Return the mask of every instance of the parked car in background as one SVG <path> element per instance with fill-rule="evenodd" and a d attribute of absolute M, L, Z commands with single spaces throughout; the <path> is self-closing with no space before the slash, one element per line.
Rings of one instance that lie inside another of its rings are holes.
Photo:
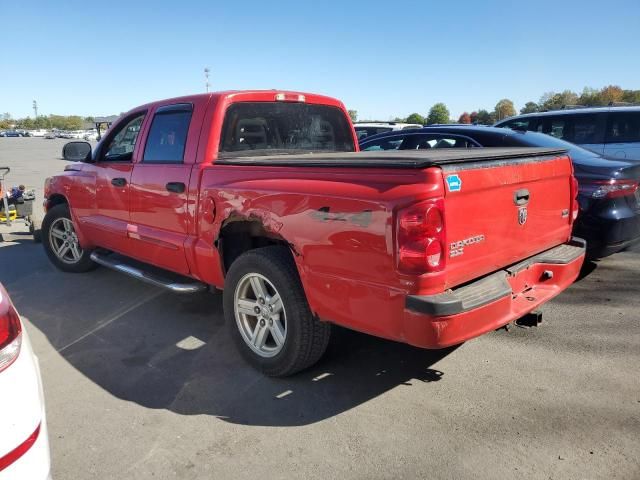
<path fill-rule="evenodd" d="M 44 137 L 47 133 L 48 131 L 45 129 L 36 129 L 30 131 L 30 135 L 33 137 Z"/>
<path fill-rule="evenodd" d="M 424 125 L 396 122 L 362 122 L 353 124 L 357 135 L 358 140 L 371 135 L 410 128 L 420 128 Z"/>
<path fill-rule="evenodd" d="M 608 157 L 640 160 L 640 106 L 613 106 L 609 107 L 577 108 L 527 114 L 509 118 L 494 125 L 498 127 L 506 127 L 545 133 L 578 145 Z"/>
<path fill-rule="evenodd" d="M 89 141 L 97 141 L 98 137 L 98 133 L 96 129 L 90 129 L 85 131 L 83 136 L 82 139 Z"/>
<path fill-rule="evenodd" d="M 50 455 L 43 393 L 38 362 L 32 350 L 29 339 L 21 320 L 4 287 L 0 283 L 0 480 L 45 480 L 50 478 Z"/>
<path fill-rule="evenodd" d="M 57 135 L 55 131 L 52 130 L 47 132 L 46 133 L 44 136 L 45 139 L 53 139 L 57 138 Z"/>
<path fill-rule="evenodd" d="M 19 131 L 15 130 L 7 130 L 3 132 L 0 132 L 0 137 L 19 137 L 21 136 Z"/>
<path fill-rule="evenodd" d="M 408 150 L 442 148 L 515 147 L 539 147 L 567 149 L 574 164 L 574 174 L 579 183 L 578 195 L 580 213 L 574 227 L 574 234 L 587 240 L 590 255 L 595 257 L 609 255 L 640 241 L 640 192 L 637 187 L 640 180 L 640 162 L 606 158 L 591 151 L 545 134 L 501 128 L 470 126 L 436 126 L 413 130 L 408 130 L 369 137 L 360 142 L 361 151 L 384 150 Z"/>

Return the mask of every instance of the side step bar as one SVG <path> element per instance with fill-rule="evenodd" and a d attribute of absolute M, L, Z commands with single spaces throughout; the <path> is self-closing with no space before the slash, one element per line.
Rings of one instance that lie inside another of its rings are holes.
<path fill-rule="evenodd" d="M 189 294 L 203 292 L 208 290 L 208 286 L 203 283 L 195 281 L 182 283 L 166 278 L 154 273 L 148 272 L 105 254 L 101 254 L 97 252 L 93 252 L 89 258 L 95 262 L 101 265 L 158 287 L 164 288 L 175 293 L 184 294 Z"/>

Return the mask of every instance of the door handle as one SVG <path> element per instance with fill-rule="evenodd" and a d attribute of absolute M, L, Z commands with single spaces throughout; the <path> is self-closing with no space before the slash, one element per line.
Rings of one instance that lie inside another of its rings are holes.
<path fill-rule="evenodd" d="M 122 187 L 126 186 L 127 182 L 125 178 L 121 178 L 119 177 L 117 178 L 113 178 L 111 181 L 112 185 L 116 186 L 117 187 Z"/>
<path fill-rule="evenodd" d="M 514 203 L 519 206 L 525 205 L 529 202 L 530 194 L 528 190 L 529 189 L 520 189 L 514 192 Z"/>
<path fill-rule="evenodd" d="M 186 185 L 184 183 L 180 182 L 170 182 L 166 184 L 166 187 L 167 191 L 174 193 L 184 193 L 186 189 Z"/>

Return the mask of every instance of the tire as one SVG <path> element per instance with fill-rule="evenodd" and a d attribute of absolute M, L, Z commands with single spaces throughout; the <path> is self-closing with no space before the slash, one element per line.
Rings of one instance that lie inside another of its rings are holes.
<path fill-rule="evenodd" d="M 247 362 L 267 376 L 278 377 L 289 376 L 313 365 L 322 357 L 328 345 L 332 326 L 316 319 L 311 312 L 300 281 L 297 269 L 289 251 L 285 247 L 271 246 L 246 252 L 233 262 L 225 280 L 223 299 L 225 321 L 237 347 Z M 260 297 L 256 292 L 256 283 L 264 293 L 264 303 L 260 304 Z"/>
<path fill-rule="evenodd" d="M 98 267 L 90 258 L 91 251 L 81 248 L 77 240 L 70 213 L 69 208 L 67 204 L 60 204 L 51 208 L 45 216 L 42 224 L 41 237 L 44 249 L 51 262 L 59 269 L 65 272 L 78 273 L 82 273 Z M 70 245 L 66 249 L 64 255 L 61 255 L 55 251 L 61 251 L 57 247 L 66 242 Z M 64 233 L 64 238 L 59 237 Z"/>
<path fill-rule="evenodd" d="M 33 236 L 35 244 L 36 243 L 40 243 L 42 240 L 41 229 L 36 229 L 32 219 L 30 219 L 29 228 L 29 233 Z"/>

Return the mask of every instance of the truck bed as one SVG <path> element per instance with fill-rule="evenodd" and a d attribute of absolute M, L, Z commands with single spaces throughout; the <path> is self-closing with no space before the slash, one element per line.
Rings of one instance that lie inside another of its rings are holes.
<path fill-rule="evenodd" d="M 382 151 L 366 152 L 342 152 L 322 154 L 290 154 L 259 156 L 247 156 L 251 151 L 243 152 L 239 155 L 222 154 L 214 163 L 218 165 L 282 166 L 319 167 L 410 168 L 420 169 L 433 166 L 462 163 L 508 160 L 526 158 L 529 162 L 534 158 L 546 159 L 550 157 L 565 154 L 566 150 L 543 148 L 492 148 L 450 149 L 442 148 L 429 150 Z"/>

